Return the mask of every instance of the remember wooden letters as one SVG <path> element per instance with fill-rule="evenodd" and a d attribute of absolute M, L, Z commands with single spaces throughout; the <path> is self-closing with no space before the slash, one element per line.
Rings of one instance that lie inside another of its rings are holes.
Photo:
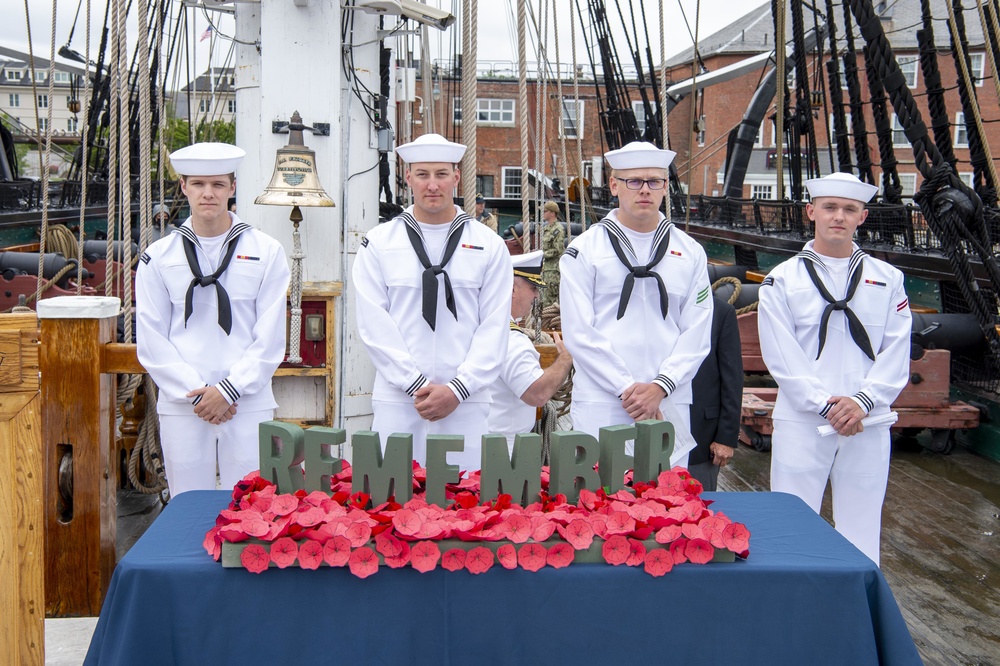
<path fill-rule="evenodd" d="M 670 457 L 674 447 L 674 426 L 666 421 L 648 420 L 634 424 L 601 428 L 599 439 L 578 431 L 554 432 L 551 437 L 550 494 L 565 494 L 570 502 L 576 502 L 581 489 L 607 488 L 610 494 L 622 488 L 625 471 L 632 468 L 634 481 L 654 481 L 661 471 L 670 469 Z M 280 493 L 292 493 L 298 490 L 331 492 L 331 477 L 342 471 L 342 460 L 333 455 L 334 448 L 346 442 L 346 430 L 317 426 L 305 430 L 293 424 L 270 420 L 260 426 L 260 475 L 276 484 Z M 412 497 L 412 434 L 393 434 L 387 438 L 384 454 L 378 432 L 362 431 L 353 434 L 353 488 L 369 495 L 374 506 L 393 498 L 403 504 Z M 494 500 L 500 493 L 511 494 L 513 502 L 523 506 L 535 501 L 541 488 L 541 437 L 536 434 L 517 434 L 511 456 L 504 436 L 486 434 L 482 439 L 481 478 L 481 501 Z M 445 486 L 459 481 L 459 467 L 446 463 L 446 453 L 464 449 L 463 437 L 451 435 L 432 435 L 427 437 L 427 502 L 446 506 Z M 624 452 L 627 440 L 635 440 L 635 460 Z"/>

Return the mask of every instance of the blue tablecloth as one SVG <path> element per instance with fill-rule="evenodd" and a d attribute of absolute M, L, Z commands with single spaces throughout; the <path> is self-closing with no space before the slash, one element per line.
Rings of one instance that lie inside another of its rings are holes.
<path fill-rule="evenodd" d="M 919 656 L 887 583 L 876 566 L 796 497 L 778 493 L 709 493 L 717 508 L 752 531 L 750 559 L 733 563 L 682 565 L 658 579 L 638 568 L 592 564 L 530 572 L 495 567 L 481 575 L 437 569 L 424 575 L 410 568 L 383 570 L 363 581 L 344 569 L 272 569 L 258 576 L 241 569 L 224 569 L 203 551 L 202 539 L 229 496 L 223 491 L 197 491 L 176 497 L 116 567 L 85 664 L 98 664 L 615 664 L 638 661 L 678 664 L 920 664 Z"/>

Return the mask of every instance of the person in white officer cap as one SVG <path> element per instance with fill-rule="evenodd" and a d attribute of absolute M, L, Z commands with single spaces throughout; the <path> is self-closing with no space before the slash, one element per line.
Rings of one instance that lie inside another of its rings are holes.
<path fill-rule="evenodd" d="M 377 371 L 372 397 L 374 415 L 372 429 L 380 434 L 384 448 L 388 436 L 394 433 L 412 434 L 414 459 L 426 465 L 426 437 L 431 434 L 464 435 L 464 451 L 447 453 L 448 462 L 468 471 L 481 468 L 481 437 L 488 432 L 489 386 L 497 379 L 507 348 L 512 282 L 509 253 L 498 235 L 454 206 L 453 194 L 460 181 L 459 163 L 466 147 L 430 133 L 395 149 L 398 156 L 407 163 L 405 179 L 413 193 L 414 205 L 392 220 L 369 231 L 359 248 L 352 271 L 359 333 Z"/>
<path fill-rule="evenodd" d="M 619 207 L 572 242 L 560 261 L 560 309 L 565 344 L 574 357 L 575 371 L 571 410 L 574 428 L 598 436 L 601 427 L 673 415 L 674 427 L 689 432 L 691 393 L 690 383 L 709 350 L 713 300 L 708 279 L 706 254 L 699 244 L 665 218 L 660 211 L 668 186 L 668 168 L 676 153 L 645 142 L 634 142 L 604 155 L 611 167 L 610 192 L 619 199 Z M 671 463 L 686 465 L 688 448 L 678 447 Z M 626 452 L 632 453 L 631 441 Z"/>
<path fill-rule="evenodd" d="M 833 518 L 837 529 L 878 565 L 881 515 L 889 468 L 890 440 L 889 423 L 865 426 L 862 419 L 884 416 L 908 380 L 911 316 L 900 270 L 866 254 L 852 241 L 855 231 L 867 218 L 866 204 L 878 189 L 844 172 L 805 182 L 811 197 L 805 212 L 814 225 L 814 237 L 799 254 L 772 269 L 759 290 L 758 323 L 762 357 L 779 387 L 774 410 L 771 461 L 771 490 L 797 494 L 818 513 L 828 478 L 832 487 Z M 816 430 L 819 425 L 832 425 L 836 433 L 823 438 Z"/>
<path fill-rule="evenodd" d="M 572 367 L 572 356 L 566 350 L 558 331 L 552 335 L 558 354 L 553 363 L 543 370 L 540 366 L 540 356 L 527 332 L 518 325 L 530 312 L 532 305 L 539 295 L 539 289 L 546 287 L 542 278 L 543 250 L 512 256 L 514 282 L 512 292 L 508 350 L 504 358 L 500 375 L 490 388 L 492 399 L 489 416 L 489 432 L 502 434 L 507 438 L 509 453 L 513 452 L 515 434 L 530 432 L 535 424 L 536 409 L 546 404 L 565 381 Z"/>
<path fill-rule="evenodd" d="M 272 418 L 276 406 L 271 387 L 272 375 L 284 357 L 286 297 L 290 275 L 285 252 L 277 241 L 244 223 L 226 208 L 235 190 L 235 173 L 246 152 L 234 145 L 202 142 L 176 151 L 169 157 L 190 205 L 191 215 L 175 232 L 151 244 L 141 256 L 136 275 L 137 357 L 159 387 L 157 406 L 166 474 L 171 495 L 197 489 L 216 489 L 216 468 L 223 488 L 230 489 L 244 476 L 259 467 L 258 424 Z"/>

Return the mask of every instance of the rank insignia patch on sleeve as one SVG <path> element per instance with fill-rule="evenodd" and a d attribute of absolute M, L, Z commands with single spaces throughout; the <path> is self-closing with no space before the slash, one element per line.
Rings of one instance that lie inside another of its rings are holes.
<path fill-rule="evenodd" d="M 565 254 L 571 257 L 572 258 L 577 258 L 578 254 L 578 249 L 573 247 L 572 247 L 565 249 Z"/>
<path fill-rule="evenodd" d="M 773 277 L 768 276 L 762 281 L 761 286 L 772 286 L 774 283 Z"/>
<path fill-rule="evenodd" d="M 140 259 L 144 264 L 148 264 L 151 259 L 147 252 L 143 252 L 143 253 L 140 258 Z"/>

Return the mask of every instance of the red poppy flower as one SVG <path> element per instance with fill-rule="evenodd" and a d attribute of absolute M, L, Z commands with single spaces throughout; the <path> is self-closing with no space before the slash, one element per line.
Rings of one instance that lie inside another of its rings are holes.
<path fill-rule="evenodd" d="M 644 570 L 649 574 L 655 577 L 661 576 L 671 571 L 673 567 L 673 558 L 667 549 L 659 548 L 655 548 L 648 551 L 644 560 Z"/>
<path fill-rule="evenodd" d="M 608 515 L 607 522 L 607 527 L 606 534 L 611 535 L 623 535 L 628 533 L 635 529 L 635 520 L 627 513 L 623 511 L 613 511 Z"/>
<path fill-rule="evenodd" d="M 478 505 L 479 501 L 477 496 L 467 491 L 456 493 L 455 498 L 455 504 L 462 508 L 469 509 Z"/>
<path fill-rule="evenodd" d="M 516 544 L 520 544 L 524 543 L 531 537 L 532 531 L 532 525 L 530 520 L 526 517 L 520 514 L 516 514 L 508 517 L 505 522 L 505 526 L 503 530 L 510 541 Z"/>
<path fill-rule="evenodd" d="M 508 543 L 503 545 L 498 548 L 496 554 L 498 562 L 506 569 L 515 569 L 517 566 L 517 552 L 514 546 Z"/>
<path fill-rule="evenodd" d="M 681 564 L 687 561 L 687 557 L 685 552 L 687 540 L 683 538 L 678 538 L 670 544 L 669 551 L 673 558 L 674 564 Z"/>
<path fill-rule="evenodd" d="M 221 548 L 222 540 L 219 536 L 219 527 L 215 526 L 207 532 L 203 541 L 203 546 L 216 562 L 221 558 Z"/>
<path fill-rule="evenodd" d="M 371 537 L 371 530 L 370 526 L 362 522 L 353 522 L 347 529 L 345 535 L 350 542 L 352 547 L 359 548 L 365 545 Z"/>
<path fill-rule="evenodd" d="M 322 502 L 328 499 L 328 494 L 318 490 L 311 492 L 303 498 L 303 503 L 316 507 L 320 506 Z"/>
<path fill-rule="evenodd" d="M 494 563 L 494 555 L 491 550 L 483 546 L 479 546 L 468 551 L 465 561 L 465 567 L 471 574 L 480 574 L 490 569 Z"/>
<path fill-rule="evenodd" d="M 555 544 L 548 549 L 546 559 L 547 564 L 555 568 L 563 568 L 568 566 L 575 560 L 575 552 L 573 548 L 570 544 L 563 542 Z"/>
<path fill-rule="evenodd" d="M 596 493 L 587 489 L 581 489 L 579 495 L 578 502 L 578 506 L 590 510 L 594 510 L 598 502 L 598 497 Z"/>
<path fill-rule="evenodd" d="M 418 532 L 423 522 L 419 515 L 413 510 L 404 508 L 396 512 L 392 519 L 392 523 L 395 530 L 401 535 L 412 536 Z"/>
<path fill-rule="evenodd" d="M 260 515 L 250 511 L 247 515 L 245 515 L 240 523 L 240 529 L 247 534 L 254 537 L 262 537 L 267 534 L 271 528 L 271 524 L 264 520 Z"/>
<path fill-rule="evenodd" d="M 411 560 L 411 548 L 408 542 L 399 541 L 400 548 L 396 555 L 384 555 L 384 563 L 391 568 L 400 568 L 406 565 Z"/>
<path fill-rule="evenodd" d="M 257 574 L 261 573 L 268 568 L 270 561 L 270 555 L 260 544 L 250 544 L 243 549 L 240 556 L 241 564 L 249 571 Z"/>
<path fill-rule="evenodd" d="M 557 529 L 557 524 L 546 520 L 542 515 L 532 519 L 532 526 L 531 539 L 537 542 L 543 542 L 549 539 Z"/>
<path fill-rule="evenodd" d="M 219 537 L 230 543 L 237 543 L 246 540 L 250 538 L 242 528 L 240 523 L 235 523 L 220 527 L 218 533 Z"/>
<path fill-rule="evenodd" d="M 314 570 L 319 568 L 324 559 L 324 554 L 323 545 L 316 541 L 306 540 L 299 545 L 298 552 L 298 558 L 299 566 L 304 569 Z"/>
<path fill-rule="evenodd" d="M 432 541 L 419 541 L 414 544 L 410 551 L 410 563 L 413 568 L 422 573 L 435 569 L 441 557 L 440 549 L 436 543 Z"/>
<path fill-rule="evenodd" d="M 732 523 L 723 530 L 723 538 L 728 549 L 735 553 L 741 553 L 747 550 L 749 541 L 750 533 L 748 529 L 743 525 L 739 523 Z"/>
<path fill-rule="evenodd" d="M 686 523 L 681 526 L 681 533 L 689 539 L 704 539 L 704 531 L 696 524 L 690 523 Z"/>
<path fill-rule="evenodd" d="M 457 571 L 463 569 L 465 565 L 466 555 L 466 551 L 458 548 L 451 548 L 442 555 L 441 566 L 450 571 Z"/>
<path fill-rule="evenodd" d="M 585 520 L 580 518 L 576 518 L 569 523 L 565 528 L 559 527 L 559 534 L 576 550 L 586 550 L 591 546 L 594 536 L 594 532 L 590 523 Z"/>
<path fill-rule="evenodd" d="M 685 548 L 685 554 L 688 560 L 697 564 L 704 564 L 710 562 L 714 556 L 714 549 L 710 543 L 704 539 L 696 538 L 688 541 Z"/>
<path fill-rule="evenodd" d="M 604 560 L 608 563 L 616 566 L 625 563 L 631 552 L 631 548 L 626 537 L 619 535 L 615 535 L 608 538 L 604 543 L 602 547 L 602 553 Z"/>
<path fill-rule="evenodd" d="M 518 550 L 518 564 L 527 571 L 536 572 L 545 566 L 548 553 L 547 549 L 543 545 L 536 543 L 525 543 Z"/>
<path fill-rule="evenodd" d="M 298 554 L 298 547 L 295 541 L 288 537 L 284 537 L 275 541 L 271 544 L 270 551 L 271 560 L 280 568 L 282 569 L 294 564 Z"/>
<path fill-rule="evenodd" d="M 329 566 L 334 567 L 342 567 L 347 564 L 351 555 L 351 545 L 349 540 L 343 536 L 334 536 L 325 543 L 323 547 L 323 551 L 324 559 Z"/>
<path fill-rule="evenodd" d="M 273 500 L 270 509 L 274 514 L 282 516 L 290 514 L 298 508 L 299 504 L 299 499 L 292 495 L 286 494 L 276 495 Z"/>
<path fill-rule="evenodd" d="M 363 579 L 373 574 L 377 573 L 379 566 L 378 558 L 374 550 L 365 546 L 352 551 L 348 562 L 351 573 L 356 576 Z"/>
<path fill-rule="evenodd" d="M 638 566 L 644 563 L 644 562 L 647 551 L 644 542 L 637 539 L 628 539 L 628 544 L 630 548 L 630 551 L 626 560 L 625 564 L 629 566 Z"/>
<path fill-rule="evenodd" d="M 376 550 L 385 557 L 397 557 L 400 553 L 402 549 L 402 542 L 396 537 L 389 533 L 384 532 L 379 534 L 375 538 L 375 542 Z"/>
<path fill-rule="evenodd" d="M 315 526 L 324 520 L 326 513 L 321 508 L 313 506 L 303 511 L 299 511 L 291 515 L 300 526 L 307 527 Z"/>

